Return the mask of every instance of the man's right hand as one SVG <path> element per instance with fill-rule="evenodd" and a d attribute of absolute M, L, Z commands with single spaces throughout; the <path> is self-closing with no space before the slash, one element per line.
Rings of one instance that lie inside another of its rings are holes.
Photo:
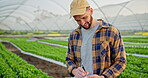
<path fill-rule="evenodd" d="M 72 70 L 72 74 L 77 78 L 81 78 L 87 76 L 88 74 L 88 72 L 84 71 L 83 68 L 79 67 L 77 68 L 76 68 Z"/>

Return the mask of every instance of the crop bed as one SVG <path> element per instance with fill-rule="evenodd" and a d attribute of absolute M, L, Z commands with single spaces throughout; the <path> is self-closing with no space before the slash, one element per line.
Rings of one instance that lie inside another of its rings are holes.
<path fill-rule="evenodd" d="M 10 51 L 16 54 L 28 62 L 28 63 L 33 65 L 37 68 L 43 71 L 44 72 L 48 73 L 48 75 L 53 76 L 55 78 L 64 78 L 69 76 L 67 73 L 67 69 L 66 68 L 55 64 L 50 62 L 39 59 L 28 55 L 23 54 L 16 48 L 10 44 L 8 43 L 3 42 L 3 43 L 9 51 Z"/>

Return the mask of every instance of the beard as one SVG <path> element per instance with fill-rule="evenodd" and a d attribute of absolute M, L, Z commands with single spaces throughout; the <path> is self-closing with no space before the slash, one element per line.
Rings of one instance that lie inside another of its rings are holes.
<path fill-rule="evenodd" d="M 90 17 L 90 22 L 86 22 L 87 25 L 88 23 L 88 27 L 85 27 L 81 25 L 79 25 L 85 29 L 89 29 L 91 27 L 93 18 L 90 14 L 91 19 Z"/>

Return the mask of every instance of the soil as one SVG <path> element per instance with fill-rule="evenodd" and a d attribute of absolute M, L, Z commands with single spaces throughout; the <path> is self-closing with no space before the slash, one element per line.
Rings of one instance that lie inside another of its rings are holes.
<path fill-rule="evenodd" d="M 4 44 L 6 48 L 10 51 L 16 54 L 28 62 L 28 63 L 33 65 L 38 69 L 42 70 L 44 72 L 48 73 L 49 76 L 53 76 L 55 78 L 61 78 L 70 77 L 67 72 L 67 69 L 65 67 L 61 66 L 58 65 L 44 60 L 42 60 L 38 58 L 31 56 L 23 54 L 16 48 L 12 45 L 10 43 L 4 42 L 3 41 L 3 46 Z"/>

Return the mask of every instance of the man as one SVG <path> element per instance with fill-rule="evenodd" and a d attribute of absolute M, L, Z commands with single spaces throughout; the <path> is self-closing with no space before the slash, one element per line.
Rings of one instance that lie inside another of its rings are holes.
<path fill-rule="evenodd" d="M 75 77 L 77 78 L 81 78 L 85 77 L 90 78 L 115 78 L 125 69 L 126 65 L 126 54 L 124 48 L 123 42 L 121 38 L 121 36 L 119 32 L 116 28 L 109 24 L 104 22 L 103 20 L 97 20 L 92 17 L 93 11 L 93 10 L 90 6 L 86 0 L 73 0 L 70 6 L 70 15 L 75 19 L 79 26 L 79 27 L 72 32 L 68 40 L 68 51 L 66 57 L 66 62 L 68 71 L 70 75 Z"/>

